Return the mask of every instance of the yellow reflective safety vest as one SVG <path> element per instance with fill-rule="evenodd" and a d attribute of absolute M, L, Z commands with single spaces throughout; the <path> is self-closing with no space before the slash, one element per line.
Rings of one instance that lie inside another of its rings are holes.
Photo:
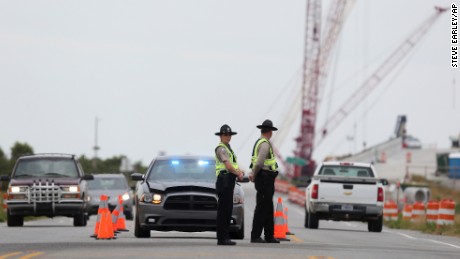
<path fill-rule="evenodd" d="M 224 147 L 229 155 L 231 165 L 236 169 L 240 168 L 239 167 L 237 163 L 237 158 L 233 151 L 225 144 L 221 142 L 216 148 L 215 150 L 216 152 L 219 147 Z M 216 153 L 215 158 L 216 176 L 218 176 L 220 172 L 224 172 L 222 173 L 226 174 L 230 172 L 226 169 L 225 164 L 218 159 L 217 155 Z"/>
<path fill-rule="evenodd" d="M 253 149 L 251 163 L 250 168 L 253 168 L 257 161 L 259 151 L 259 147 L 261 143 L 266 142 L 268 143 L 270 148 L 269 151 L 269 158 L 266 158 L 263 165 L 271 169 L 269 170 L 275 171 L 278 169 L 278 165 L 275 158 L 271 144 L 268 140 L 264 138 L 259 138 L 256 142 Z"/>

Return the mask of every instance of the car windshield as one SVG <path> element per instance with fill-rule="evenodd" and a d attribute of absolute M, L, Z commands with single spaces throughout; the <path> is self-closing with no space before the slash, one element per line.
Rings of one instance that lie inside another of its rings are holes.
<path fill-rule="evenodd" d="M 69 159 L 61 159 L 53 158 L 47 159 L 41 158 L 39 159 L 23 159 L 19 161 L 15 171 L 14 178 L 35 177 L 62 177 L 75 178 L 79 177 L 76 165 L 73 160 Z"/>
<path fill-rule="evenodd" d="M 174 160 L 159 160 L 155 161 L 148 174 L 148 180 L 161 181 L 184 181 L 184 182 L 192 180 L 209 181 L 215 181 L 216 178 L 215 173 L 215 160 L 184 159 L 176 159 Z"/>
<path fill-rule="evenodd" d="M 114 178 L 106 177 L 95 177 L 93 181 L 88 181 L 88 189 L 93 190 L 123 190 L 128 188 L 128 186 L 126 180 L 122 178 L 118 178 L 112 177 Z"/>
<path fill-rule="evenodd" d="M 323 166 L 320 171 L 318 175 L 340 176 L 345 177 L 374 177 L 372 170 L 368 167 L 346 166 L 342 166 L 336 165 L 338 166 Z"/>

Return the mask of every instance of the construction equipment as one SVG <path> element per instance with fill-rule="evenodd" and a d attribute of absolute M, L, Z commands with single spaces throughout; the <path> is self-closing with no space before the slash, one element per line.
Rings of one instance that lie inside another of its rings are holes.
<path fill-rule="evenodd" d="M 306 7 L 306 22 L 305 33 L 304 58 L 301 95 L 297 95 L 289 112 L 281 124 L 285 130 L 276 135 L 274 139 L 275 147 L 280 145 L 284 140 L 289 131 L 287 128 L 291 125 L 295 117 L 293 115 L 297 107 L 301 106 L 302 114 L 300 134 L 296 139 L 297 143 L 297 147 L 294 153 L 296 157 L 305 158 L 311 158 L 315 129 L 317 111 L 324 89 L 331 54 L 336 44 L 338 37 L 343 26 L 344 21 L 355 1 L 356 0 L 338 0 L 332 5 L 327 19 L 325 25 L 325 35 L 324 40 L 321 40 L 321 0 L 307 0 Z M 290 167 L 284 160 L 277 150 L 275 152 L 282 163 L 284 168 L 291 174 Z M 307 159 L 307 165 L 302 167 L 310 170 L 315 167 L 311 159 Z M 294 177 L 300 175 L 300 167 L 296 165 L 295 170 Z"/>
<path fill-rule="evenodd" d="M 438 7 L 435 8 L 436 12 L 420 26 L 398 47 L 391 54 L 383 63 L 349 98 L 335 113 L 327 119 L 323 126 L 319 128 L 319 132 L 315 132 L 316 128 L 316 118 L 319 105 L 320 96 L 324 88 L 321 82 L 325 80 L 326 74 L 325 69 L 328 67 L 320 62 L 322 49 L 320 45 L 326 45 L 320 42 L 320 13 L 321 9 L 319 0 L 307 0 L 307 13 L 305 41 L 304 76 L 302 90 L 302 105 L 300 134 L 296 139 L 297 144 L 294 155 L 307 161 L 305 166 L 294 165 L 294 172 L 291 177 L 312 176 L 315 165 L 312 156 L 313 151 L 332 131 L 336 129 L 345 118 L 356 108 L 359 103 L 367 97 L 378 85 L 409 53 L 421 39 L 435 22 L 447 9 Z M 333 45 L 340 29 L 333 29 L 331 35 L 336 35 L 328 40 L 328 44 Z M 346 7 L 347 1 L 343 1 L 337 1 L 337 5 L 341 4 Z M 340 27 L 342 23 L 340 19 L 335 26 Z M 346 8 L 342 8 L 341 14 L 345 14 Z M 329 47 L 329 52 L 332 48 L 333 47 Z"/>

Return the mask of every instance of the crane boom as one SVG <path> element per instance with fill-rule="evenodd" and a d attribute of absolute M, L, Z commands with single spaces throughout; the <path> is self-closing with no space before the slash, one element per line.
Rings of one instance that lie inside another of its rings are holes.
<path fill-rule="evenodd" d="M 345 18 L 348 12 L 355 0 L 338 0 L 331 5 L 326 22 L 325 31 L 326 37 L 321 39 L 321 0 L 307 0 L 306 26 L 305 33 L 304 61 L 303 70 L 303 80 L 302 89 L 300 135 L 296 138 L 297 146 L 294 155 L 308 162 L 307 166 L 301 167 L 296 165 L 294 175 L 296 177 L 301 175 L 303 171 L 312 171 L 314 164 L 311 160 L 315 135 L 315 128 L 318 109 L 323 92 L 327 75 L 327 70 L 331 54 L 335 46 Z"/>
<path fill-rule="evenodd" d="M 321 18 L 321 0 L 307 0 L 306 21 L 304 55 L 302 93 L 301 107 L 302 107 L 300 136 L 297 139 L 297 148 L 294 155 L 301 158 L 311 157 L 314 135 L 316 116 L 319 70 L 320 48 Z"/>
<path fill-rule="evenodd" d="M 402 61 L 426 33 L 428 30 L 434 23 L 447 9 L 436 7 L 436 12 L 431 16 L 412 33 L 380 66 L 349 98 L 342 107 L 341 107 L 325 122 L 324 126 L 320 128 L 320 132 L 317 134 L 318 138 L 315 143 L 316 147 L 324 140 L 326 136 L 332 132 L 358 105 L 368 94 L 372 92 L 381 81 L 395 68 L 398 63 Z"/>

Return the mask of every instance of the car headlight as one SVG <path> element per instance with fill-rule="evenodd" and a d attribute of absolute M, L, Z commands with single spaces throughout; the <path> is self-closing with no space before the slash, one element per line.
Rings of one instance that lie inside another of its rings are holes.
<path fill-rule="evenodd" d="M 130 197 L 129 193 L 125 192 L 127 193 L 124 193 L 122 196 L 122 200 L 125 201 L 129 199 L 130 199 Z"/>
<path fill-rule="evenodd" d="M 8 194 L 5 200 L 10 199 L 8 200 L 13 200 L 17 199 L 18 200 L 23 200 L 27 199 L 26 192 L 27 194 L 28 187 L 26 186 L 11 186 L 9 189 Z"/>
<path fill-rule="evenodd" d="M 65 186 L 61 188 L 64 190 L 62 191 L 74 193 L 79 193 L 80 191 L 80 190 L 79 186 Z"/>
<path fill-rule="evenodd" d="M 160 204 L 162 200 L 162 195 L 160 194 L 158 194 L 144 193 L 141 198 L 141 201 L 148 203 Z"/>
<path fill-rule="evenodd" d="M 148 203 L 151 203 L 153 199 L 153 198 L 152 194 L 148 193 L 144 193 L 141 198 L 141 201 Z"/>
<path fill-rule="evenodd" d="M 80 197 L 80 187 L 78 186 L 63 186 L 62 189 L 63 192 L 61 197 L 65 199 L 79 199 Z"/>
<path fill-rule="evenodd" d="M 11 187 L 10 188 L 10 193 L 14 194 L 17 193 L 25 192 L 27 191 L 27 187 L 25 186 L 13 186 Z"/>
<path fill-rule="evenodd" d="M 162 199 L 162 196 L 159 194 L 154 194 L 153 197 L 153 201 L 151 201 L 155 204 L 157 204 L 161 203 Z"/>

